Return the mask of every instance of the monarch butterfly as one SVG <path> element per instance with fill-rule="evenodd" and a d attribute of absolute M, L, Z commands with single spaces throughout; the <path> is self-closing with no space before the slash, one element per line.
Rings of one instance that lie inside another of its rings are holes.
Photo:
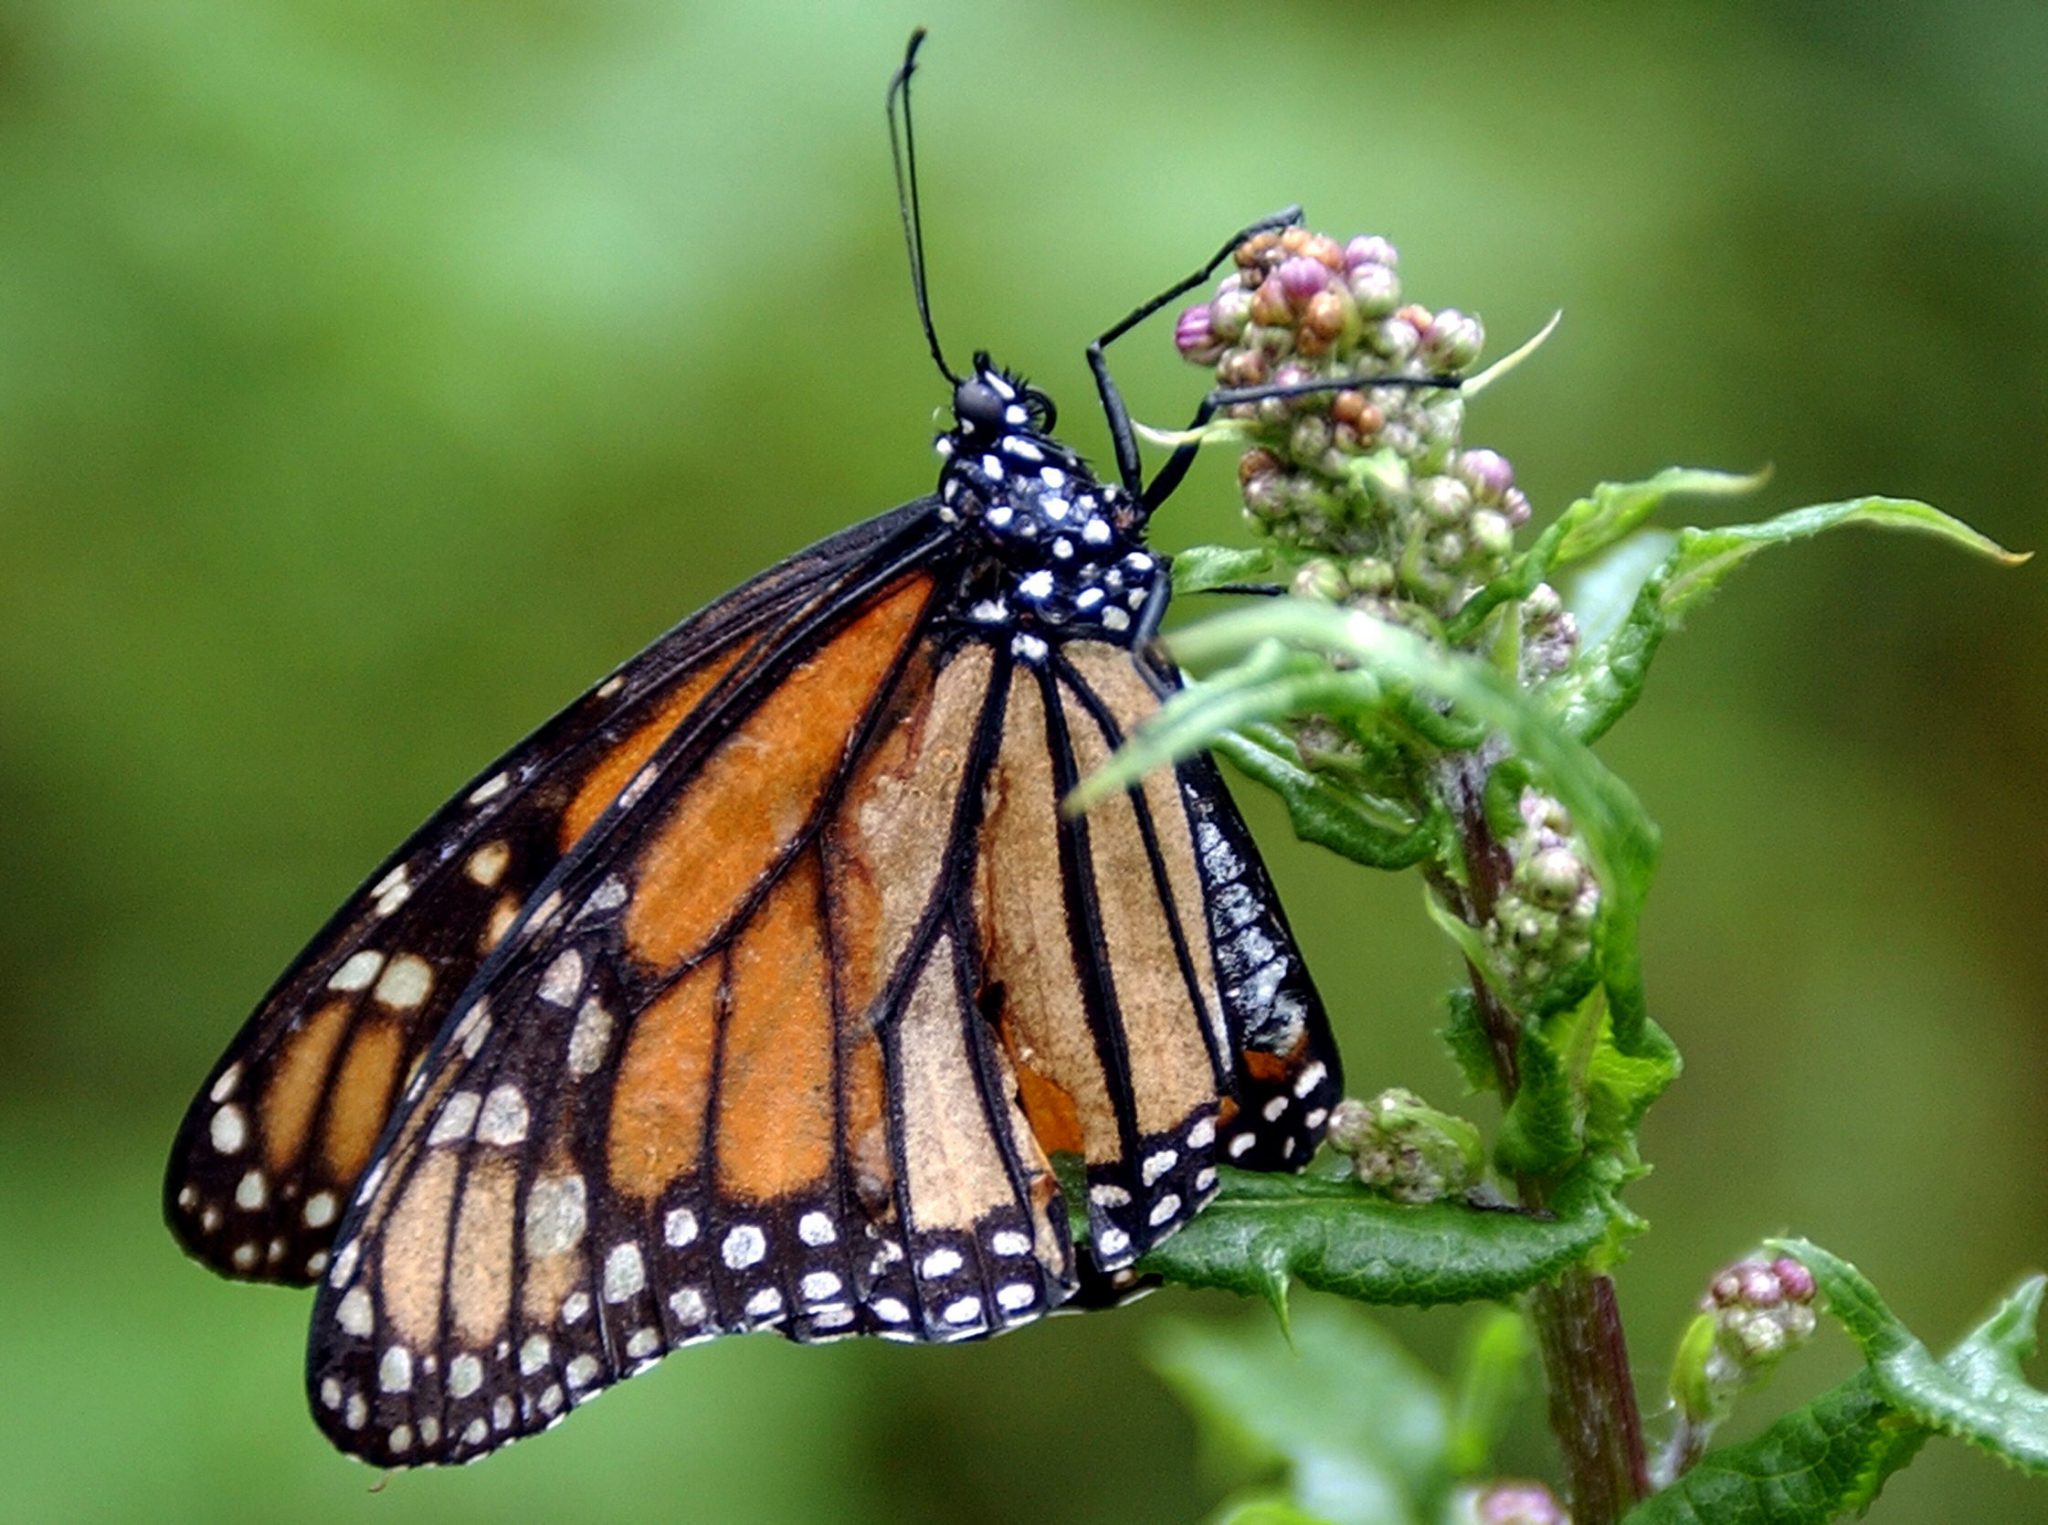
<path fill-rule="evenodd" d="M 314 1416 L 340 1449 L 387 1466 L 470 1460 L 534 1430 L 672 1348 L 723 1333 L 772 1328 L 803 1342 L 863 1334 L 923 1342 L 992 1335 L 1064 1306 L 1112 1302 L 1135 1283 L 1134 1263 L 1214 1195 L 1218 1165 L 1298 1169 L 1316 1148 L 1341 1078 L 1325 1016 L 1253 845 L 1211 762 L 1194 757 L 1074 819 L 1060 805 L 1179 681 L 1148 644 L 1169 599 L 1168 564 L 1145 546 L 1147 518 L 1186 471 L 1189 446 L 1144 485 L 1127 416 L 1101 356 L 1108 342 L 1200 281 L 1266 219 L 1090 347 L 1121 479 L 1107 484 L 1056 437 L 1049 398 L 979 353 L 965 376 L 948 368 L 929 316 L 908 98 L 915 35 L 887 99 L 914 291 L 930 352 L 954 391 L 936 491 L 802 551 L 684 621 L 478 775 L 378 868 L 272 988 L 212 1071 L 176 1137 L 164 1194 L 168 1222 L 191 1255 L 232 1278 L 318 1286 L 306 1369 Z M 1086 1191 L 1078 1245 L 1056 1162 Z"/>

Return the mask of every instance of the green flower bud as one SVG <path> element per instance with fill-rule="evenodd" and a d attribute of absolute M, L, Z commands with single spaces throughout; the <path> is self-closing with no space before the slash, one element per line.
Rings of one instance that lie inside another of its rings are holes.
<path fill-rule="evenodd" d="M 1326 1136 L 1334 1149 L 1352 1157 L 1356 1176 L 1361 1182 L 1404 1202 L 1424 1202 L 1465 1190 L 1480 1178 L 1485 1164 L 1479 1129 L 1464 1119 L 1432 1109 L 1412 1092 L 1395 1087 L 1366 1102 L 1348 1098 L 1333 1109 Z"/>

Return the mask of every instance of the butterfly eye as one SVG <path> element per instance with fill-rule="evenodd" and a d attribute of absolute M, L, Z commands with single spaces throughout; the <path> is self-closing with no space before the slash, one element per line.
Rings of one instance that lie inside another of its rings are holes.
<path fill-rule="evenodd" d="M 972 379 L 962 383 L 956 390 L 953 407 L 956 418 L 962 428 L 972 433 L 987 435 L 999 434 L 1005 427 L 1005 412 L 1009 404 L 992 386 L 978 379 Z"/>

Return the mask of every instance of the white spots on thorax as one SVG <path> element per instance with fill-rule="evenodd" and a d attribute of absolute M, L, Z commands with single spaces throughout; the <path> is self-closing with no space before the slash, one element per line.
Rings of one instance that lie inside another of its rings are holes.
<path fill-rule="evenodd" d="M 529 1124 L 529 1111 L 522 1091 L 516 1084 L 497 1085 L 486 1097 L 477 1123 L 476 1137 L 479 1142 L 490 1145 L 509 1146 L 525 1140 Z"/>
<path fill-rule="evenodd" d="M 368 987 L 385 964 L 385 955 L 379 951 L 364 949 L 353 954 L 338 967 L 328 981 L 328 988 L 339 991 L 357 991 Z"/>
<path fill-rule="evenodd" d="M 580 952 L 572 948 L 558 955 L 544 973 L 537 992 L 541 999 L 554 1005 L 566 1007 L 574 1003 L 581 989 L 584 977 L 584 961 Z"/>
<path fill-rule="evenodd" d="M 988 508 L 984 515 L 984 521 L 989 527 L 999 530 L 1006 528 L 1014 519 L 1014 510 L 1010 505 L 998 503 Z"/>
<path fill-rule="evenodd" d="M 391 960 L 384 970 L 373 991 L 374 999 L 393 1010 L 407 1010 L 416 1008 L 424 1002 L 433 985 L 433 970 L 423 958 L 412 954 L 405 954 Z"/>
<path fill-rule="evenodd" d="M 708 1310 L 705 1298 L 699 1289 L 692 1287 L 682 1287 L 668 1298 L 668 1305 L 679 1324 L 690 1327 L 701 1325 L 706 1319 Z"/>
<path fill-rule="evenodd" d="M 1041 449 L 1027 438 L 1012 435 L 1004 437 L 1001 442 L 1001 448 L 1004 453 L 1015 459 L 1036 465 L 1044 460 Z"/>
<path fill-rule="evenodd" d="M 1163 1149 L 1146 1158 L 1141 1165 L 1141 1178 L 1145 1186 L 1153 1186 L 1178 1161 L 1178 1152 L 1172 1149 Z"/>
<path fill-rule="evenodd" d="M 623 1302 L 638 1294 L 646 1285 L 644 1262 L 638 1243 L 625 1241 L 614 1246 L 607 1256 L 603 1273 L 603 1292 L 606 1301 L 614 1304 Z"/>
<path fill-rule="evenodd" d="M 807 1246 L 820 1247 L 833 1243 L 837 1237 L 831 1218 L 822 1211 L 813 1210 L 805 1213 L 800 1217 L 797 1227 L 799 1237 Z"/>
<path fill-rule="evenodd" d="M 1182 1204 L 1180 1196 L 1169 1192 L 1157 1201 L 1148 1216 L 1148 1223 L 1154 1227 L 1162 1226 L 1173 1219 L 1180 1209 Z"/>
<path fill-rule="evenodd" d="M 759 1227 L 751 1224 L 741 1224 L 730 1230 L 724 1239 L 721 1249 L 722 1258 L 728 1267 L 735 1270 L 744 1269 L 760 1262 L 766 1254 L 766 1236 Z"/>
<path fill-rule="evenodd" d="M 610 1013 L 593 997 L 586 1001 L 580 1010 L 571 1033 L 567 1049 L 567 1063 L 574 1074 L 586 1076 L 596 1072 L 604 1062 L 613 1030 L 613 1020 Z"/>
<path fill-rule="evenodd" d="M 388 917 L 403 905 L 410 895 L 412 887 L 406 866 L 401 864 L 387 873 L 371 889 L 370 894 L 374 902 L 374 913 L 380 918 Z"/>
<path fill-rule="evenodd" d="M 970 608 L 970 618 L 980 623 L 1000 623 L 1008 619 L 1008 606 L 1003 599 L 979 600 Z"/>
<path fill-rule="evenodd" d="M 468 1137 L 474 1129 L 482 1100 L 475 1091 L 453 1091 L 442 1105 L 427 1137 L 427 1143 L 431 1146 L 456 1142 Z"/>
<path fill-rule="evenodd" d="M 441 1433 L 440 1421 L 436 1415 L 424 1415 L 418 1419 L 418 1430 L 420 1439 L 424 1444 L 432 1445 L 439 1441 Z"/>
<path fill-rule="evenodd" d="M 202 1211 L 200 1216 L 201 1226 L 203 1231 L 210 1234 L 220 1227 L 222 1220 L 222 1214 L 219 1208 L 209 1204 Z"/>
<path fill-rule="evenodd" d="M 234 1092 L 242 1073 L 242 1064 L 238 1061 L 229 1066 L 215 1081 L 209 1092 L 209 1099 L 216 1104 L 226 1102 Z"/>
<path fill-rule="evenodd" d="M 475 787 L 467 797 L 467 803 L 474 805 L 481 805 L 500 794 L 509 787 L 510 781 L 509 775 L 502 771 L 493 775 Z"/>
<path fill-rule="evenodd" d="M 920 1268 L 923 1278 L 936 1279 L 948 1276 L 960 1269 L 964 1262 L 962 1256 L 954 1249 L 942 1247 L 929 1252 Z"/>
<path fill-rule="evenodd" d="M 1046 518 L 1056 523 L 1064 520 L 1070 512 L 1070 504 L 1065 498 L 1052 495 L 1039 497 L 1038 506 Z"/>
<path fill-rule="evenodd" d="M 568 1386 L 573 1389 L 585 1387 L 594 1380 L 598 1373 L 598 1362 L 594 1356 L 586 1353 L 575 1357 L 568 1363 L 564 1373 Z"/>
<path fill-rule="evenodd" d="M 1154 569 L 1156 562 L 1152 556 L 1142 551 L 1134 551 L 1125 556 L 1124 566 L 1136 574 L 1148 573 Z"/>
<path fill-rule="evenodd" d="M 1053 575 L 1050 570 L 1041 568 L 1026 575 L 1018 584 L 1018 591 L 1023 597 L 1036 601 L 1041 601 L 1051 596 L 1054 591 L 1055 584 Z"/>
<path fill-rule="evenodd" d="M 267 1199 L 266 1179 L 259 1170 L 250 1170 L 239 1179 L 234 1195 L 236 1207 L 249 1211 L 260 1209 Z"/>
<path fill-rule="evenodd" d="M 833 1272 L 820 1270 L 808 1273 L 802 1278 L 800 1286 L 802 1297 L 809 1303 L 820 1303 L 828 1301 L 840 1292 L 842 1285 L 840 1277 Z"/>
<path fill-rule="evenodd" d="M 491 1413 L 492 1427 L 502 1431 L 510 1428 L 514 1417 L 515 1409 L 512 1397 L 508 1394 L 500 1394 L 493 1402 Z"/>
<path fill-rule="evenodd" d="M 1067 473 L 1057 466 L 1047 465 L 1041 468 L 1038 474 L 1040 482 L 1047 489 L 1057 490 L 1065 486 L 1068 480 Z"/>
<path fill-rule="evenodd" d="M 398 1393 L 410 1390 L 413 1382 L 413 1362 L 410 1350 L 403 1345 L 393 1345 L 386 1348 L 380 1360 L 378 1371 L 380 1390 L 387 1393 Z"/>
<path fill-rule="evenodd" d="M 404 1453 L 411 1448 L 413 1441 L 413 1432 L 411 1426 L 406 1424 L 400 1424 L 391 1430 L 388 1437 L 388 1444 L 393 1453 Z"/>
<path fill-rule="evenodd" d="M 331 1410 L 339 1408 L 342 1400 L 340 1382 L 335 1378 L 330 1376 L 322 1379 L 319 1392 L 320 1400 L 325 1407 Z"/>
<path fill-rule="evenodd" d="M 1091 518 L 1084 525 L 1081 532 L 1083 540 L 1092 545 L 1101 545 L 1107 543 L 1111 537 L 1110 527 L 1106 521 L 1100 518 Z"/>
<path fill-rule="evenodd" d="M 993 454 L 984 454 L 980 463 L 982 474 L 992 481 L 1002 481 L 1006 474 L 1000 458 Z"/>
<path fill-rule="evenodd" d="M 587 1224 L 586 1185 L 582 1174 L 571 1173 L 537 1179 L 528 1193 L 525 1221 L 525 1242 L 529 1255 L 540 1258 L 565 1252 L 580 1242 Z"/>
<path fill-rule="evenodd" d="M 1074 547 L 1072 541 L 1063 535 L 1054 539 L 1051 544 L 1051 549 L 1055 558 L 1061 560 L 1070 559 L 1074 553 Z"/>
<path fill-rule="evenodd" d="M 180 1209 L 189 1211 L 197 1204 L 199 1197 L 196 1187 L 188 1184 L 180 1189 L 176 1200 Z"/>
<path fill-rule="evenodd" d="M 220 1106 L 209 1122 L 209 1139 L 216 1151 L 225 1154 L 232 1154 L 240 1150 L 246 1142 L 248 1130 L 245 1113 L 237 1104 Z"/>
<path fill-rule="evenodd" d="M 1049 646 L 1043 639 L 1028 633 L 1020 632 L 1013 636 L 1011 646 L 1012 654 L 1027 662 L 1036 663 L 1043 662 L 1049 653 Z"/>
<path fill-rule="evenodd" d="M 690 1208 L 676 1208 L 667 1213 L 664 1225 L 664 1239 L 668 1245 L 678 1248 L 685 1247 L 695 1241 L 699 1232 L 699 1223 L 696 1215 Z"/>
<path fill-rule="evenodd" d="M 995 1255 L 1009 1257 L 1020 1256 L 1030 1253 L 1031 1241 L 1028 1235 L 1015 1230 L 1000 1230 L 991 1237 L 990 1246 Z"/>
<path fill-rule="evenodd" d="M 1326 1065 L 1322 1061 L 1318 1060 L 1306 1066 L 1297 1078 L 1293 1087 L 1295 1097 L 1305 1099 L 1324 1081 L 1328 1073 Z"/>
<path fill-rule="evenodd" d="M 510 860 L 510 846 L 504 840 L 495 840 L 473 850 L 465 860 L 464 871 L 467 877 L 481 886 L 491 887 L 497 884 Z"/>
<path fill-rule="evenodd" d="M 366 1337 L 373 1327 L 374 1311 L 370 1296 L 364 1286 L 358 1285 L 349 1289 L 337 1303 L 335 1315 L 336 1321 L 345 1332 L 355 1337 Z"/>
<path fill-rule="evenodd" d="M 1129 614 L 1123 609 L 1112 606 L 1104 610 L 1101 621 L 1105 629 L 1115 633 L 1125 632 L 1130 626 L 1131 622 Z"/>
<path fill-rule="evenodd" d="M 1005 422 L 1013 426 L 1020 426 L 1028 423 L 1029 415 L 1027 410 L 1020 406 L 1013 404 L 1004 409 L 1003 417 Z"/>

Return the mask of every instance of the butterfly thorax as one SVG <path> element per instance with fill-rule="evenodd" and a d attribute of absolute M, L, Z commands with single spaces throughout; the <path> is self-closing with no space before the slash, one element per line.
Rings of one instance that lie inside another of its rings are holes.
<path fill-rule="evenodd" d="M 974 623 L 1015 627 L 1028 640 L 1036 631 L 1053 640 L 1085 636 L 1128 642 L 1166 573 L 1143 543 L 1144 512 L 1120 485 L 1100 483 L 1081 457 L 1050 434 L 1054 411 L 1044 395 L 994 368 L 985 355 L 977 355 L 974 373 L 955 388 L 955 427 L 935 442 L 944 463 L 939 481 L 939 517 L 974 537 L 985 554 L 984 591 L 966 610 Z"/>

